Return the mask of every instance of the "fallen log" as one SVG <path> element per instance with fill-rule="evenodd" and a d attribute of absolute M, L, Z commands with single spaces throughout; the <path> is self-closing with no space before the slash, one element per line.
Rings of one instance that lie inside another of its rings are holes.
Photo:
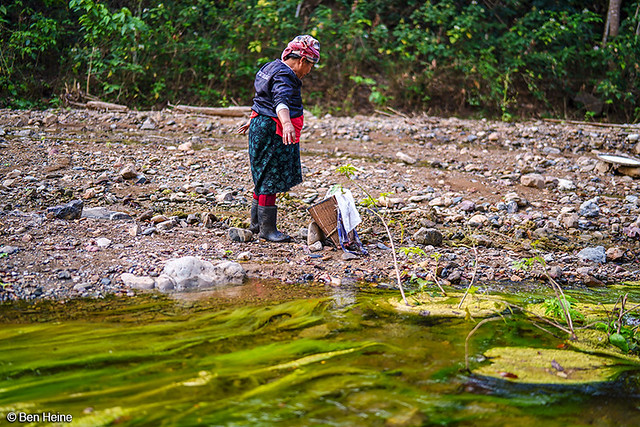
<path fill-rule="evenodd" d="M 101 110 L 122 111 L 127 111 L 128 107 L 123 105 L 110 103 L 99 101 L 90 101 L 86 103 L 86 108 L 96 110 Z"/>
<path fill-rule="evenodd" d="M 187 113 L 211 115 L 226 117 L 244 117 L 250 114 L 251 110 L 251 106 L 236 106 L 223 108 L 207 107 L 199 107 L 183 105 L 173 105 L 169 104 L 169 107 L 171 107 L 176 111 Z"/>

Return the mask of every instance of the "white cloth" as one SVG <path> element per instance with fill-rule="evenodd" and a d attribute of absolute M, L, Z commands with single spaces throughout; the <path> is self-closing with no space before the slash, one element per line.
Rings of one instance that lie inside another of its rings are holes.
<path fill-rule="evenodd" d="M 362 222 L 361 218 L 356 206 L 354 199 L 350 190 L 336 186 L 327 193 L 327 197 L 335 196 L 341 214 L 344 227 L 347 233 L 351 232 L 354 229 Z"/>

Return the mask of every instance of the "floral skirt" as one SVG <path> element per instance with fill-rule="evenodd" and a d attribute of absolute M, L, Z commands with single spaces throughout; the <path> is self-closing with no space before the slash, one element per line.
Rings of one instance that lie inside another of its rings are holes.
<path fill-rule="evenodd" d="M 249 131 L 249 144 L 248 149 L 252 176 L 255 188 L 253 193 L 260 194 L 274 194 L 287 191 L 303 181 L 301 167 L 299 144 L 284 145 L 282 137 L 276 134 L 276 123 L 270 116 L 258 115 L 251 120 Z"/>

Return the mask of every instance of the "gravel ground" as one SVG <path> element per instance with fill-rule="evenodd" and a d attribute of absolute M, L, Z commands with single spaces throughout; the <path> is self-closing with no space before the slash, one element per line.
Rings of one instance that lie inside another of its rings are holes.
<path fill-rule="evenodd" d="M 410 287 L 425 281 L 462 287 L 473 281 L 477 286 L 502 289 L 545 282 L 551 277 L 566 287 L 603 286 L 640 280 L 640 169 L 600 160 L 601 153 L 632 157 L 640 153 L 639 127 L 536 121 L 512 123 L 432 117 L 372 116 L 307 118 L 301 146 L 305 182 L 279 198 L 279 227 L 294 237 L 292 243 L 240 242 L 230 239 L 229 229 L 247 227 L 252 188 L 245 137 L 232 132 L 244 119 L 169 112 L 107 112 L 84 110 L 0 111 L 0 301 L 132 295 L 120 278 L 122 272 L 157 277 L 168 260 L 189 255 L 212 261 L 226 259 L 240 262 L 251 279 L 276 279 L 280 284 L 311 283 L 315 286 L 347 287 L 356 283 L 376 287 L 395 287 L 396 278 L 390 242 L 382 222 L 364 207 L 358 233 L 369 255 L 353 257 L 327 244 L 321 249 L 307 243 L 307 227 L 311 220 L 307 208 L 320 201 L 335 183 L 352 190 L 356 200 L 374 196 L 393 236 L 403 281 Z M 81 200 L 83 218 L 67 220 L 55 207 Z M 358 168 L 353 182 L 335 170 L 346 164 Z M 523 270 L 522 260 L 545 259 Z"/>

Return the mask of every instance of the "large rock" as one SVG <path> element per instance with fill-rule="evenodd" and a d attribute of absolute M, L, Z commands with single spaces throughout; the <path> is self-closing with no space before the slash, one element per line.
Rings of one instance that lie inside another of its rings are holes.
<path fill-rule="evenodd" d="M 174 279 L 170 276 L 166 274 L 160 274 L 155 280 L 155 287 L 162 292 L 167 292 L 172 291 L 176 288 L 176 283 Z"/>
<path fill-rule="evenodd" d="M 216 264 L 191 256 L 171 260 L 166 263 L 163 273 L 172 278 L 175 282 L 175 290 L 182 291 L 192 289 L 200 289 L 230 285 L 238 285 L 242 283 L 246 274 L 244 270 L 240 264 L 230 261 L 224 261 Z"/>

